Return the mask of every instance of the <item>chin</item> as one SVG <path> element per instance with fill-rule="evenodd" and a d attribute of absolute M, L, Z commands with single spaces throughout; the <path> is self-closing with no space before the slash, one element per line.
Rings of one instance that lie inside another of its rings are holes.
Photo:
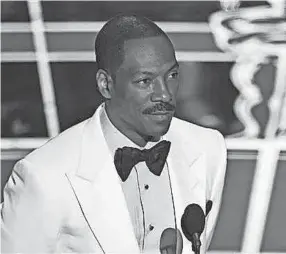
<path fill-rule="evenodd" d="M 156 119 L 150 119 L 150 117 L 146 117 L 143 125 L 145 129 L 145 134 L 150 137 L 160 137 L 166 134 L 168 131 L 169 130 L 172 118 L 164 121 L 159 121 Z"/>
<path fill-rule="evenodd" d="M 164 135 L 168 132 L 170 125 L 169 123 L 168 126 L 161 126 L 154 128 L 153 127 L 151 133 L 149 130 L 149 136 L 156 137 L 160 137 Z"/>

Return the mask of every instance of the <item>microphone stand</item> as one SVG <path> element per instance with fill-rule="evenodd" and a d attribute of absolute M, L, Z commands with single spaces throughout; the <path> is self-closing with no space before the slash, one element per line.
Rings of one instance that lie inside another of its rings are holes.
<path fill-rule="evenodd" d="M 200 235 L 199 233 L 195 233 L 192 235 L 193 239 L 192 244 L 193 242 L 192 248 L 193 246 L 193 252 L 194 250 L 195 254 L 200 254 L 201 241 L 200 240 Z"/>

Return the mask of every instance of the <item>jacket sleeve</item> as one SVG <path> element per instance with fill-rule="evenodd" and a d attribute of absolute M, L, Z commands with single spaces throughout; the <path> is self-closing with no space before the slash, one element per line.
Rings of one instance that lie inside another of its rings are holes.
<path fill-rule="evenodd" d="M 29 162 L 24 159 L 16 164 L 4 190 L 4 200 L 1 211 L 1 253 L 46 253 L 53 252 L 56 248 L 57 238 L 60 232 L 61 216 L 62 212 L 59 207 L 59 201 L 55 192 L 51 191 L 57 183 L 56 180 L 53 184 L 52 177 L 48 174 L 42 172 L 36 168 Z"/>
<path fill-rule="evenodd" d="M 206 249 L 208 249 L 214 232 L 218 216 L 221 203 L 223 189 L 225 180 L 227 152 L 223 136 L 216 130 L 216 142 L 212 148 L 214 152 L 213 156 L 214 160 L 212 160 L 212 164 L 211 166 L 213 171 L 211 175 L 213 179 L 212 178 L 212 183 L 210 189 L 210 193 L 208 199 L 212 201 L 212 207 L 209 213 L 206 218 Z"/>

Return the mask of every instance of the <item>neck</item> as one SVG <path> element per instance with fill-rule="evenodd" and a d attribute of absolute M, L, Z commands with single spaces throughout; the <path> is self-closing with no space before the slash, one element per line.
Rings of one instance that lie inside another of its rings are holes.
<path fill-rule="evenodd" d="M 108 117 L 111 122 L 117 129 L 134 143 L 139 146 L 142 147 L 143 147 L 148 143 L 146 142 L 152 141 L 156 142 L 157 141 L 161 138 L 160 137 L 144 136 L 140 135 L 140 134 L 130 127 L 128 127 L 129 125 L 119 117 L 120 115 L 115 112 L 112 111 L 108 105 L 108 103 L 106 103 L 105 109 Z"/>

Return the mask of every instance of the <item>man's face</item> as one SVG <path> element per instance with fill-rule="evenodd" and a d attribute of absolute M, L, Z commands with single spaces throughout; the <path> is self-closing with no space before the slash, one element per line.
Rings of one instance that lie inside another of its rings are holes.
<path fill-rule="evenodd" d="M 111 111 L 112 109 L 116 115 L 127 130 L 135 132 L 147 140 L 151 137 L 159 137 L 165 134 L 168 130 L 175 110 L 176 100 L 176 96 L 179 84 L 178 68 L 178 64 L 175 58 L 173 46 L 163 37 L 157 37 L 130 40 L 125 43 L 125 56 L 123 61 L 116 74 L 116 78 L 114 86 L 114 92 L 109 103 Z"/>

